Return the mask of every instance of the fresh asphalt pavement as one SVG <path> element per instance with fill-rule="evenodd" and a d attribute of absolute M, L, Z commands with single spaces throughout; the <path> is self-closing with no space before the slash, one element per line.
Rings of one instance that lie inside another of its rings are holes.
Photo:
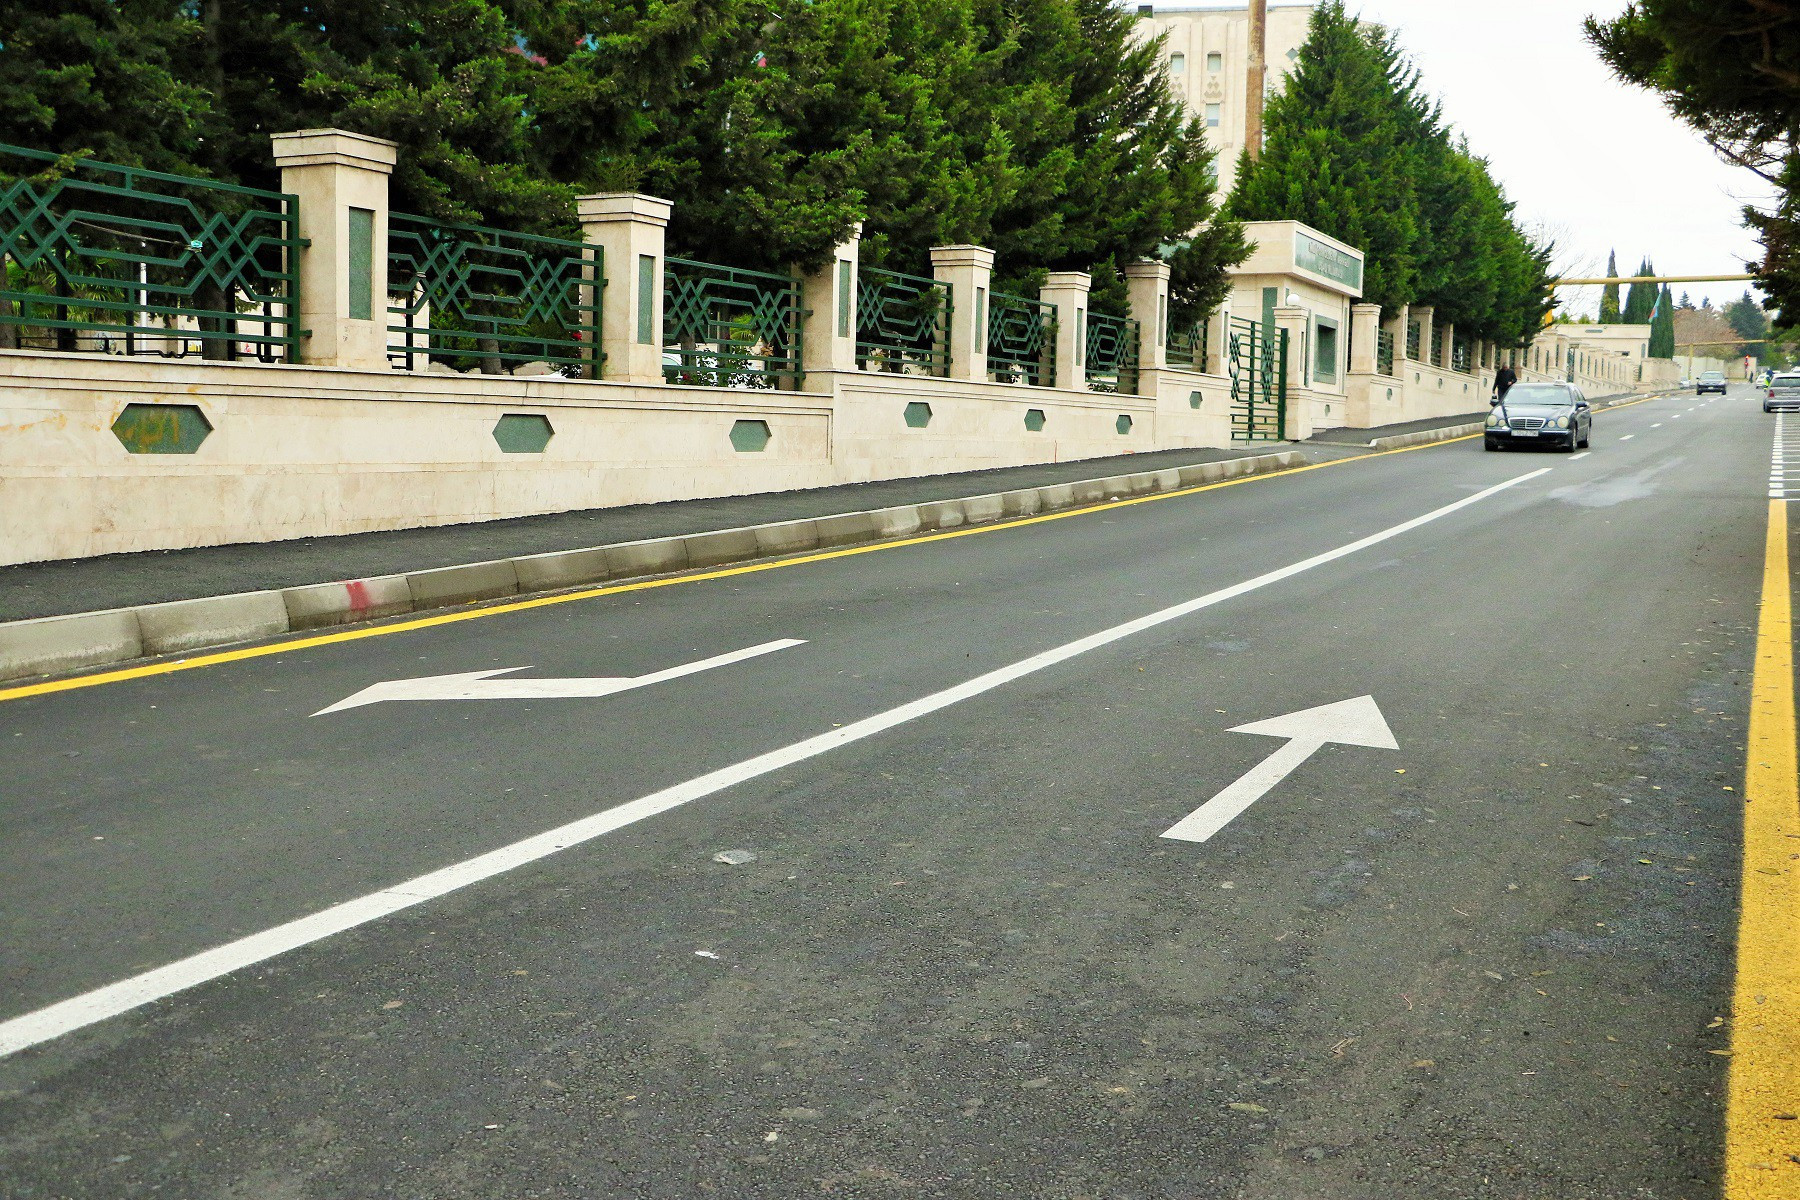
<path fill-rule="evenodd" d="M 535 606 L 0 703 L 0 1023 L 708 775 L 689 801 L 416 904 L 0 1057 L 0 1194 L 9 1197 L 1041 1197 L 1050 1198 L 1699 1197 L 1717 1193 L 1746 709 L 1762 557 L 1772 419 L 1743 390 L 1728 398 L 1667 397 L 1601 414 L 1591 454 L 1485 453 L 1471 440 L 1006 526 Z M 1232 727 L 1364 695 L 1378 703 L 1399 749 L 1326 745 L 1204 844 L 1158 836 L 1282 745 Z M 313 715 L 377 683 L 519 667 L 493 681 L 639 676 L 782 639 L 804 643 L 605 697 L 395 700 Z M 1091 646 L 1070 644 L 1205 595 L 1209 604 Z M 732 767 L 797 744 L 811 749 L 734 776 Z"/>

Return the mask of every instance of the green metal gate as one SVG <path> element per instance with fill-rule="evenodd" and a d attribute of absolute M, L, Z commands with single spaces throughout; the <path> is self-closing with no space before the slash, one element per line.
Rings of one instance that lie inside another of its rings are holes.
<path fill-rule="evenodd" d="M 1233 316 L 1230 320 L 1227 364 L 1231 386 L 1232 438 L 1237 441 L 1278 441 L 1284 438 L 1287 397 L 1286 372 L 1288 348 L 1287 332 L 1272 324 Z"/>

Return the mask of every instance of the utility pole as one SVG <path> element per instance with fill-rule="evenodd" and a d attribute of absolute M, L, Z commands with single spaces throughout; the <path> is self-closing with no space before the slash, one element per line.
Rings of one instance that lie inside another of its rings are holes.
<path fill-rule="evenodd" d="M 1246 77 L 1246 122 L 1245 127 L 1246 149 L 1252 162 L 1260 159 L 1263 147 L 1263 123 L 1266 65 L 1267 0 L 1249 0 L 1248 42 L 1248 63 Z"/>

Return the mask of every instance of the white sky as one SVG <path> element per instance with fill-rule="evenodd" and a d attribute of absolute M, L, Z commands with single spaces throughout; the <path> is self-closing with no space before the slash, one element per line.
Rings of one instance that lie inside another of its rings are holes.
<path fill-rule="evenodd" d="M 1582 35 L 1581 19 L 1590 12 L 1611 17 L 1624 9 L 1623 0 L 1350 0 L 1350 10 L 1395 29 L 1454 125 L 1467 136 L 1475 153 L 1485 156 L 1526 222 L 1541 222 L 1561 244 L 1558 268 L 1580 275 L 1603 275 L 1609 249 L 1617 248 L 1620 272 L 1630 274 L 1647 253 L 1660 274 L 1738 273 L 1760 253 L 1738 214 L 1744 203 L 1762 199 L 1769 189 L 1752 173 L 1725 164 L 1684 124 L 1672 117 L 1654 96 L 1614 78 Z M 1741 295 L 1748 284 L 1686 285 L 1696 305 L 1708 294 L 1716 306 Z M 1589 316 L 1598 310 L 1598 289 L 1564 290 L 1564 299 Z"/>

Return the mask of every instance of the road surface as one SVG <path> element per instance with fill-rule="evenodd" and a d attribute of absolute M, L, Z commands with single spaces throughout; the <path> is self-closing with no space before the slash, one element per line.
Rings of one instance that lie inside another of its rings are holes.
<path fill-rule="evenodd" d="M 1723 1165 L 1747 736 L 1776 425 L 1741 388 L 1728 398 L 1665 397 L 1599 414 L 1590 454 L 1484 453 L 1478 438 L 1012 524 L 388 627 L 93 686 L 0 695 L 0 1194 L 9 1197 L 1040 1197 L 1052 1200 L 1698 1197 L 1718 1195 Z M 1767 1181 L 1800 1196 L 1800 1163 L 1771 1163 Z"/>

